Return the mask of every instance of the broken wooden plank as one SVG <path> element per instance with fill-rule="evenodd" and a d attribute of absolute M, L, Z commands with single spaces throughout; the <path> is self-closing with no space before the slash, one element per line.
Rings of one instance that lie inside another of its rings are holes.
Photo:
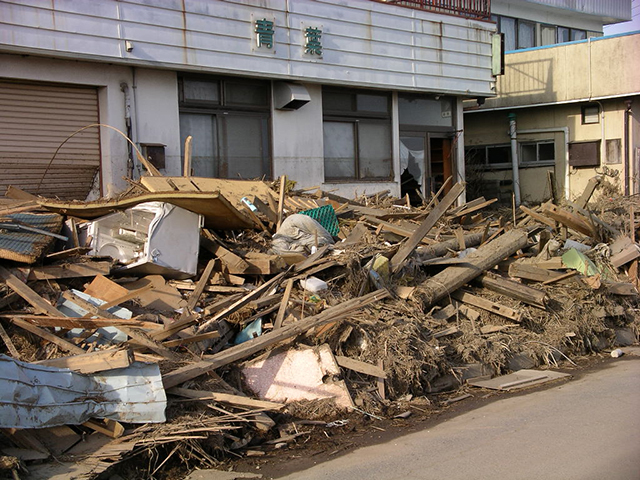
<path fill-rule="evenodd" d="M 466 303 L 517 322 L 521 322 L 521 314 L 515 310 L 500 304 L 464 291 L 458 290 L 451 294 L 452 297 L 464 303 Z"/>
<path fill-rule="evenodd" d="M 563 273 L 540 268 L 532 264 L 520 263 L 512 263 L 509 267 L 509 276 L 511 277 L 520 278 L 533 281 L 542 282 L 563 276 Z"/>
<path fill-rule="evenodd" d="M 176 362 L 182 361 L 182 357 L 176 353 L 170 350 L 147 333 L 140 329 L 127 326 L 120 326 L 119 329 L 129 336 L 134 342 L 143 346 L 151 350 L 161 356 L 169 360 Z M 129 341 L 130 345 L 132 343 L 130 339 Z"/>
<path fill-rule="evenodd" d="M 386 379 L 387 375 L 385 371 L 378 366 L 368 363 L 353 359 L 349 357 L 343 356 L 335 356 L 336 361 L 338 365 L 344 368 L 375 377 Z"/>
<path fill-rule="evenodd" d="M 592 227 L 582 217 L 562 209 L 554 204 L 548 203 L 542 204 L 542 212 L 562 224 L 578 232 L 588 236 L 596 236 L 596 233 Z"/>
<path fill-rule="evenodd" d="M 203 333 L 207 331 L 220 320 L 237 311 L 254 299 L 260 297 L 265 292 L 278 285 L 288 272 L 288 270 L 281 273 L 246 295 L 231 305 L 220 312 L 216 313 L 213 317 L 200 325 L 197 330 L 197 333 Z"/>
<path fill-rule="evenodd" d="M 314 265 L 317 261 L 321 259 L 329 249 L 331 245 L 326 245 L 321 247 L 314 253 L 307 258 L 303 261 L 294 265 L 294 270 L 297 274 L 305 270 Z"/>
<path fill-rule="evenodd" d="M 432 210 L 422 224 L 417 228 L 415 232 L 398 250 L 391 260 L 391 269 L 393 273 L 397 272 L 402 266 L 404 262 L 430 230 L 443 215 L 446 211 L 464 191 L 465 187 L 465 183 L 456 183 L 445 196 L 441 202 Z"/>
<path fill-rule="evenodd" d="M 88 312 L 87 316 L 95 315 L 105 319 L 116 320 L 121 318 L 84 299 L 74 294 L 72 291 L 68 290 L 62 293 L 62 297 L 67 300 L 73 303 L 82 309 Z"/>
<path fill-rule="evenodd" d="M 219 244 L 216 240 L 207 230 L 203 230 L 201 236 L 201 246 L 205 248 L 222 261 L 228 272 L 232 274 L 244 274 L 250 267 L 249 263 L 239 256 Z"/>
<path fill-rule="evenodd" d="M 44 266 L 31 268 L 27 280 L 31 281 L 38 280 L 47 280 L 73 278 L 88 277 L 93 277 L 97 275 L 109 275 L 111 267 L 111 262 L 89 262 L 83 263 Z"/>
<path fill-rule="evenodd" d="M 276 230 L 279 230 L 281 225 L 283 221 L 285 193 L 286 187 L 286 181 L 287 177 L 283 174 L 280 178 L 280 187 L 278 204 L 277 219 L 277 223 Z"/>
<path fill-rule="evenodd" d="M 347 317 L 355 311 L 368 305 L 388 297 L 390 293 L 386 290 L 378 290 L 365 296 L 356 298 L 329 308 L 321 313 L 270 332 L 238 345 L 229 348 L 215 355 L 210 359 L 188 365 L 170 372 L 163 376 L 163 381 L 165 388 L 170 388 L 210 371 L 246 357 L 288 338 L 298 335 L 316 327 Z"/>
<path fill-rule="evenodd" d="M 5 344 L 8 350 L 12 357 L 18 360 L 21 360 L 21 356 L 15 347 L 11 339 L 2 325 L 0 323 L 0 336 Z"/>
<path fill-rule="evenodd" d="M 213 331 L 202 334 L 188 336 L 184 336 L 178 339 L 166 341 L 163 342 L 163 345 L 168 348 L 178 347 L 207 340 L 215 339 L 220 337 L 220 333 L 217 331 Z"/>
<path fill-rule="evenodd" d="M 622 250 L 609 258 L 610 263 L 615 267 L 618 268 L 640 257 L 640 247 L 635 243 L 631 243 L 626 247 Z"/>
<path fill-rule="evenodd" d="M 576 204 L 581 208 L 585 209 L 588 203 L 596 189 L 602 180 L 602 176 L 598 175 L 589 179 L 589 180 L 583 192 L 580 197 L 576 200 Z"/>
<path fill-rule="evenodd" d="M 97 420 L 92 420 L 85 421 L 82 425 L 89 428 L 115 439 L 121 437 L 124 433 L 125 430 L 122 424 L 114 420 L 109 419 Z"/>
<path fill-rule="evenodd" d="M 557 277 L 546 280 L 542 282 L 542 285 L 548 285 L 571 277 L 579 273 L 578 271 L 574 270 L 566 273 Z"/>
<path fill-rule="evenodd" d="M 135 290 L 130 291 L 127 293 L 103 304 L 100 307 L 101 309 L 106 310 L 113 307 L 130 300 L 136 298 L 150 290 L 153 289 L 153 284 L 149 284 L 145 286 Z"/>
<path fill-rule="evenodd" d="M 289 300 L 291 294 L 294 281 L 290 279 L 287 283 L 285 289 L 280 306 L 279 307 L 274 324 L 274 329 L 281 328 L 285 317 Z"/>
<path fill-rule="evenodd" d="M 209 281 L 215 265 L 215 259 L 210 259 L 198 282 L 195 289 L 190 296 L 187 305 L 187 309 L 190 313 L 196 306 L 202 294 L 205 287 Z"/>
<path fill-rule="evenodd" d="M 90 318 L 68 317 L 63 316 L 57 317 L 44 316 L 40 315 L 18 314 L 8 315 L 10 314 L 0 314 L 0 318 L 4 318 L 10 320 L 17 317 L 39 327 L 59 327 L 65 329 L 72 329 L 76 328 L 87 329 L 94 329 L 111 326 L 132 326 L 147 329 L 158 330 L 162 330 L 162 325 L 156 323 L 140 320 L 136 317 L 129 319 L 120 319 Z"/>
<path fill-rule="evenodd" d="M 475 212 L 488 206 L 498 201 L 499 199 L 496 198 L 483 202 L 477 205 L 471 206 L 460 211 L 456 213 L 452 216 L 452 219 L 458 218 L 469 214 Z"/>
<path fill-rule="evenodd" d="M 31 305 L 39 312 L 47 315 L 63 317 L 64 315 L 23 282 L 5 268 L 0 265 L 0 277 L 7 285 L 10 288 L 19 295 Z"/>
<path fill-rule="evenodd" d="M 61 338 L 22 319 L 18 317 L 13 317 L 11 320 L 15 325 L 54 344 L 63 350 L 73 354 L 86 354 L 85 350 Z"/>
<path fill-rule="evenodd" d="M 63 357 L 39 361 L 33 363 L 60 368 L 67 368 L 74 371 L 88 374 L 108 370 L 128 367 L 134 360 L 132 351 L 127 349 L 108 349 L 67 357 Z"/>
<path fill-rule="evenodd" d="M 503 259 L 513 254 L 518 250 L 524 248 L 528 242 L 527 232 L 519 229 L 513 229 L 491 242 L 480 247 L 474 252 L 465 257 L 466 264 L 451 266 L 422 283 L 414 296 L 419 294 L 423 302 L 423 307 L 428 308 L 444 297 L 448 296 L 449 292 L 454 291 L 481 274 L 493 267 Z"/>
<path fill-rule="evenodd" d="M 546 309 L 548 298 L 546 292 L 534 288 L 490 273 L 486 273 L 479 276 L 476 281 L 482 286 L 496 292 L 536 307 Z"/>
<path fill-rule="evenodd" d="M 175 395 L 198 400 L 211 400 L 239 407 L 266 410 L 281 410 L 285 405 L 281 403 L 254 399 L 245 396 L 209 391 L 203 391 L 177 387 L 169 389 L 168 393 Z"/>
<path fill-rule="evenodd" d="M 457 313 L 457 309 L 451 304 L 449 304 L 432 314 L 432 319 L 440 321 L 447 321 Z"/>
<path fill-rule="evenodd" d="M 535 220 L 548 226 L 553 229 L 555 229 L 556 225 L 555 221 L 538 213 L 531 209 L 523 205 L 520 205 L 521 211 L 528 215 Z"/>

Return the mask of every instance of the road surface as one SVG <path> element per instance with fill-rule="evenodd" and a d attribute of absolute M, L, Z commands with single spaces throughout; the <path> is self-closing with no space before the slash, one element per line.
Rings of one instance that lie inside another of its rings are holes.
<path fill-rule="evenodd" d="M 500 400 L 453 418 L 430 429 L 404 436 L 387 443 L 358 449 L 346 455 L 281 478 L 288 480 L 426 480 L 431 479 L 454 480 L 499 479 L 520 480 L 542 479 L 583 480 L 640 480 L 640 358 L 630 356 L 611 363 L 607 367 L 549 389 Z"/>

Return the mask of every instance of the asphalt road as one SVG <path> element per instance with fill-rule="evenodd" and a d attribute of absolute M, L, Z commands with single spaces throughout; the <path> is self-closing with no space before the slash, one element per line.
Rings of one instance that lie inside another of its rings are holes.
<path fill-rule="evenodd" d="M 549 389 L 500 400 L 453 418 L 430 429 L 404 436 L 387 443 L 359 449 L 343 456 L 282 478 L 288 480 L 361 480 L 429 480 L 535 479 L 590 480 L 640 480 L 640 358 L 627 356 L 599 370 Z"/>

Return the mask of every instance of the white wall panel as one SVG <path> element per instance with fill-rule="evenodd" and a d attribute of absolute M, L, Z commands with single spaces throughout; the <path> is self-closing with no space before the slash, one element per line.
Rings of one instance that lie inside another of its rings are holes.
<path fill-rule="evenodd" d="M 379 88 L 413 90 L 424 84 L 446 92 L 473 95 L 491 95 L 490 56 L 490 37 L 494 24 L 448 15 L 442 15 L 364 0 L 298 0 L 292 1 L 210 0 L 105 0 L 98 2 L 86 0 L 60 0 L 52 3 L 48 0 L 0 0 L 0 51 L 21 53 L 30 52 L 60 57 L 78 56 L 85 59 L 133 65 L 236 74 L 349 85 L 365 85 Z M 252 21 L 259 18 L 275 19 L 275 44 L 272 50 L 256 49 Z M 303 53 L 304 26 L 319 26 L 323 32 L 323 56 L 319 59 Z M 133 50 L 128 53 L 124 47 L 125 40 L 133 41 Z M 444 78 L 432 79 L 448 71 Z M 451 63 L 457 64 L 453 70 L 447 67 Z"/>

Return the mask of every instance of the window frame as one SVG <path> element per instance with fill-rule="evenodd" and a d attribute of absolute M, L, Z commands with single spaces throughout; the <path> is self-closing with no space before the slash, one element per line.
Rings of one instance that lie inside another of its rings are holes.
<path fill-rule="evenodd" d="M 330 87 L 323 87 L 322 91 L 323 99 L 323 118 L 323 138 L 324 136 L 324 122 L 336 122 L 352 124 L 354 133 L 354 156 L 353 160 L 354 176 L 346 176 L 337 177 L 327 176 L 326 169 L 326 159 L 323 152 L 323 159 L 325 168 L 324 178 L 325 182 L 334 183 L 392 181 L 394 177 L 393 148 L 392 96 L 390 92 L 380 92 L 372 90 L 350 89 Z M 380 124 L 388 127 L 389 137 L 389 157 L 391 161 L 389 176 L 380 177 L 364 177 L 361 173 L 360 145 L 362 141 L 360 128 L 360 124 Z M 387 112 L 376 112 L 357 109 L 357 94 L 386 97 L 387 103 Z M 326 110 L 324 100 L 326 95 L 333 93 L 351 95 L 350 102 L 350 110 Z"/>
<path fill-rule="evenodd" d="M 600 105 L 596 104 L 581 105 L 581 125 L 594 125 L 600 123 L 600 114 L 601 116 Z M 596 119 L 595 121 L 589 121 L 586 117 L 594 115 L 593 113 L 589 114 L 587 112 L 588 109 L 595 109 L 598 111 L 595 113 Z"/>
<path fill-rule="evenodd" d="M 511 143 L 501 143 L 499 144 L 477 145 L 470 146 L 465 149 L 465 158 L 466 158 L 470 150 L 475 150 L 484 149 L 484 163 L 476 165 L 484 170 L 503 170 L 512 168 L 511 147 Z M 509 153 L 508 154 L 508 161 L 500 163 L 489 163 L 489 148 L 507 148 Z"/>
<path fill-rule="evenodd" d="M 556 164 L 555 151 L 555 140 L 546 140 L 526 141 L 522 142 L 518 142 L 519 166 L 523 168 L 532 167 L 552 166 Z M 553 160 L 540 160 L 540 145 L 548 145 L 550 144 L 554 146 L 554 156 Z M 523 147 L 535 145 L 536 149 L 536 160 L 532 161 L 523 161 L 524 156 L 522 152 Z"/>

